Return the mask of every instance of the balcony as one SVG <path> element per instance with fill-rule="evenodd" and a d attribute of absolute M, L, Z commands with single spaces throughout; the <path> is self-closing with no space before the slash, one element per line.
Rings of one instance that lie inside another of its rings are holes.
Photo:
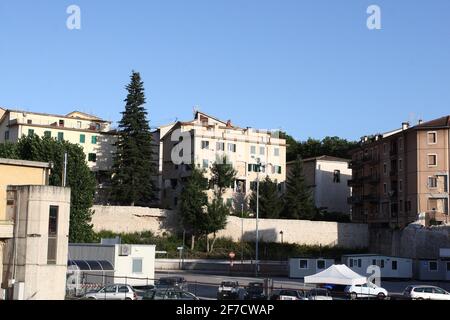
<path fill-rule="evenodd" d="M 375 203 L 379 202 L 380 198 L 378 195 L 365 195 L 362 200 L 364 201 L 362 202 L 368 202 Z"/>
<path fill-rule="evenodd" d="M 12 222 L 8 221 L 0 221 L 0 239 L 8 239 L 13 237 L 13 230 L 14 225 Z"/>
<path fill-rule="evenodd" d="M 379 183 L 380 181 L 380 177 L 377 175 L 367 175 L 369 176 L 359 177 L 354 177 L 353 179 L 349 180 L 348 181 L 348 186 L 350 187 L 354 186 L 363 185 L 364 183 L 375 184 Z"/>
<path fill-rule="evenodd" d="M 362 202 L 362 197 L 358 196 L 351 196 L 353 197 L 349 197 L 347 203 L 348 201 L 348 204 L 354 205 L 361 204 Z"/>
<path fill-rule="evenodd" d="M 350 170 L 351 169 L 354 169 L 359 168 L 363 166 L 363 161 L 361 160 L 354 160 L 350 161 L 348 166 Z"/>

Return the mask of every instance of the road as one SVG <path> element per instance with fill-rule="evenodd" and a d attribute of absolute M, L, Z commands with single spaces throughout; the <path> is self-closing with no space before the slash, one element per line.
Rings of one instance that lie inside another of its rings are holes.
<path fill-rule="evenodd" d="M 263 278 L 244 277 L 207 274 L 197 273 L 186 271 L 180 272 L 156 272 L 156 278 L 168 276 L 180 276 L 185 278 L 189 283 L 188 287 L 189 291 L 201 298 L 206 299 L 215 299 L 217 294 L 217 289 L 221 282 L 229 280 L 238 281 L 241 287 L 246 286 L 249 282 L 264 281 Z M 446 282 L 432 282 L 410 281 L 382 281 L 381 286 L 387 290 L 391 294 L 401 294 L 406 287 L 410 285 L 432 285 L 440 287 L 450 292 L 450 283 Z M 292 279 L 280 277 L 272 278 L 275 289 L 287 288 L 292 289 L 306 289 L 311 288 L 314 286 L 304 284 L 302 279 Z M 241 290 L 241 297 L 243 294 L 243 290 Z"/>

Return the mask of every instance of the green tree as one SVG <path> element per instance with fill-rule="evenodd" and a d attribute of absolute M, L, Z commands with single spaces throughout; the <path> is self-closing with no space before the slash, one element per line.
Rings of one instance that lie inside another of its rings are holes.
<path fill-rule="evenodd" d="M 259 217 L 262 218 L 276 219 L 280 217 L 280 214 L 283 208 L 283 204 L 282 200 L 278 191 L 278 187 L 277 183 L 272 181 L 268 175 L 265 179 L 259 183 Z M 250 197 L 250 208 L 256 213 L 257 201 L 257 190 L 253 190 L 253 191 Z"/>
<path fill-rule="evenodd" d="M 203 224 L 205 219 L 208 202 L 208 198 L 206 192 L 208 185 L 207 181 L 204 176 L 204 172 L 194 167 L 184 186 L 180 195 L 179 208 L 179 212 L 183 228 L 191 234 L 191 250 L 193 250 L 195 246 L 195 238 L 204 232 Z"/>
<path fill-rule="evenodd" d="M 155 183 L 157 171 L 153 156 L 154 156 L 151 143 L 152 139 L 149 124 L 146 118 L 148 113 L 144 107 L 146 101 L 144 91 L 144 87 L 139 73 L 133 71 L 131 77 L 131 81 L 126 87 L 128 94 L 126 100 L 125 110 L 122 114 L 122 118 L 119 124 L 118 135 L 118 139 L 116 143 L 116 153 L 114 157 L 111 197 L 113 202 L 122 205 L 128 205 L 149 206 L 156 198 L 156 193 L 157 189 Z"/>
<path fill-rule="evenodd" d="M 303 163 L 300 157 L 294 163 L 286 181 L 286 191 L 284 197 L 284 209 L 283 216 L 290 219 L 312 219 L 316 212 L 312 197 L 310 188 L 306 184 L 303 169 Z"/>
<path fill-rule="evenodd" d="M 216 234 L 219 230 L 221 230 L 225 228 L 227 222 L 227 218 L 230 213 L 230 207 L 225 204 L 221 198 L 216 197 L 212 199 L 211 203 L 208 204 L 206 217 L 202 222 L 201 226 L 206 237 L 207 248 L 206 249 L 207 252 L 212 252 L 214 248 L 214 245 L 217 239 Z M 213 234 L 212 242 L 210 242 L 209 234 Z"/>
<path fill-rule="evenodd" d="M 78 145 L 72 144 L 66 141 L 61 142 L 51 138 L 41 138 L 35 135 L 22 137 L 17 144 L 8 144 L 0 145 L 0 157 L 7 157 L 14 156 L 13 158 L 32 161 L 53 162 L 53 168 L 49 180 L 50 185 L 57 186 L 62 186 L 62 180 L 64 155 L 66 152 L 68 156 L 67 173 L 67 181 L 66 186 L 71 188 L 70 224 L 69 233 L 69 242 L 90 242 L 92 238 L 93 234 L 91 222 L 93 199 L 95 191 L 95 179 L 92 172 L 88 168 L 85 155 L 82 148 Z"/>
<path fill-rule="evenodd" d="M 223 195 L 226 189 L 232 186 L 236 178 L 237 172 L 233 167 L 231 163 L 228 163 L 228 160 L 225 155 L 223 158 L 219 159 L 215 162 L 213 164 L 211 168 L 212 182 L 216 188 L 215 193 L 217 198 L 222 198 Z"/>

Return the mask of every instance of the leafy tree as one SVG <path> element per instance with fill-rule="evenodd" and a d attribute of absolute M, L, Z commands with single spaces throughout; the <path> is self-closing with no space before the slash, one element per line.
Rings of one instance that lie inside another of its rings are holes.
<path fill-rule="evenodd" d="M 0 157 L 10 157 L 18 159 L 34 161 L 53 162 L 53 168 L 49 180 L 50 185 L 57 186 L 62 186 L 62 180 L 64 155 L 67 151 L 68 156 L 67 171 L 67 181 L 66 186 L 71 188 L 70 224 L 69 237 L 69 242 L 90 242 L 93 236 L 92 225 L 90 224 L 92 213 L 91 209 L 95 190 L 95 179 L 92 172 L 88 168 L 85 155 L 82 148 L 78 145 L 72 144 L 66 141 L 60 142 L 53 138 L 41 138 L 35 135 L 22 137 L 17 144 L 0 144 Z"/>
<path fill-rule="evenodd" d="M 277 183 L 272 181 L 269 176 L 266 176 L 265 180 L 259 183 L 259 218 L 266 218 L 275 219 L 279 218 L 281 212 L 283 208 L 283 204 L 282 200 L 278 191 L 278 187 Z M 250 200 L 250 208 L 256 213 L 257 201 L 257 190 L 254 190 L 251 195 Z"/>
<path fill-rule="evenodd" d="M 237 171 L 233 167 L 231 163 L 228 163 L 228 158 L 224 157 L 213 163 L 211 170 L 212 179 L 211 179 L 213 183 L 217 188 L 215 193 L 217 198 L 222 198 L 223 195 L 226 189 L 233 185 L 237 174 Z"/>
<path fill-rule="evenodd" d="M 193 250 L 195 245 L 195 237 L 203 233 L 204 232 L 203 223 L 205 219 L 208 202 L 208 198 L 206 192 L 208 185 L 207 181 L 204 176 L 204 172 L 194 167 L 184 186 L 180 195 L 179 210 L 182 226 L 191 233 L 191 250 Z"/>
<path fill-rule="evenodd" d="M 149 206 L 156 198 L 156 194 L 157 188 L 155 184 L 155 179 L 157 172 L 156 165 L 153 160 L 153 152 L 151 143 L 152 139 L 149 124 L 146 118 L 147 112 L 144 107 L 145 101 L 144 87 L 139 73 L 133 71 L 131 77 L 131 81 L 126 87 L 128 94 L 126 100 L 125 110 L 122 114 L 122 118 L 119 124 L 118 135 L 118 139 L 116 143 L 116 153 L 114 159 L 111 196 L 113 202 L 122 205 L 128 205 Z"/>
<path fill-rule="evenodd" d="M 312 197 L 310 188 L 306 184 L 303 172 L 303 166 L 301 158 L 298 158 L 294 163 L 292 169 L 287 177 L 286 186 L 286 192 L 284 196 L 284 202 L 285 204 L 283 216 L 290 219 L 312 219 L 316 212 Z"/>
<path fill-rule="evenodd" d="M 207 252 L 213 252 L 214 246 L 216 239 L 216 232 L 225 228 L 227 222 L 227 218 L 230 213 L 230 208 L 223 202 L 222 198 L 218 198 L 216 197 L 208 204 L 206 217 L 202 222 L 202 228 L 206 236 L 207 248 L 206 247 Z M 208 235 L 212 233 L 213 235 L 212 243 L 211 244 Z"/>

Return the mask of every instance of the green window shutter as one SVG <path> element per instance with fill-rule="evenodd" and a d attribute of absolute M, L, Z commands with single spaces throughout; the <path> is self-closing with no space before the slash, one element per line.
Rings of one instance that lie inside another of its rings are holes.
<path fill-rule="evenodd" d="M 34 135 L 34 129 L 28 129 L 28 136 L 30 136 Z"/>
<path fill-rule="evenodd" d="M 97 136 L 92 136 L 91 140 L 92 144 L 97 144 Z"/>
<path fill-rule="evenodd" d="M 248 172 L 252 172 L 252 164 L 248 164 Z"/>
<path fill-rule="evenodd" d="M 44 133 L 44 137 L 47 138 L 51 138 L 51 131 L 45 131 Z"/>
<path fill-rule="evenodd" d="M 58 141 L 63 141 L 64 139 L 64 133 L 62 132 L 58 132 Z"/>
<path fill-rule="evenodd" d="M 89 153 L 88 156 L 88 161 L 92 162 L 96 162 L 96 154 L 94 153 Z"/>
<path fill-rule="evenodd" d="M 80 134 L 80 143 L 85 143 L 85 135 L 84 134 Z"/>

